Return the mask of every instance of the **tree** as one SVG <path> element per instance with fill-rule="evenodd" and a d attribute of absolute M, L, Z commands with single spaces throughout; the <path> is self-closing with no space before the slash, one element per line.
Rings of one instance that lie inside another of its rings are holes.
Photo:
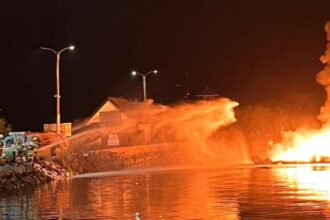
<path fill-rule="evenodd" d="M 8 123 L 4 117 L 3 116 L 2 118 L 0 114 L 0 135 L 1 134 L 7 135 L 11 130 L 12 129 L 12 125 L 8 124 Z M 0 108 L 0 112 L 1 114 L 1 110 Z"/>

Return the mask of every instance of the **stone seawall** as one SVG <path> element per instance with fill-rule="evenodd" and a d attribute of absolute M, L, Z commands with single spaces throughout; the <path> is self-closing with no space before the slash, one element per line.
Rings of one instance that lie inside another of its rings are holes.
<path fill-rule="evenodd" d="M 70 173 L 63 169 L 58 165 L 54 163 L 46 161 L 36 161 L 38 162 L 19 164 L 10 164 L 0 165 L 0 191 L 3 190 L 17 189 L 26 186 L 31 185 L 31 186 L 35 185 L 39 185 L 53 180 L 59 180 L 64 178 L 70 176 Z"/>
<path fill-rule="evenodd" d="M 187 153 L 184 148 L 180 148 L 177 144 L 154 144 L 152 145 L 147 145 L 113 148 L 99 150 L 89 151 L 83 148 L 68 151 L 62 159 L 65 169 L 73 173 L 80 174 L 84 173 L 97 172 L 111 171 L 137 167 L 163 166 L 183 164 L 194 164 L 193 158 L 185 156 Z"/>

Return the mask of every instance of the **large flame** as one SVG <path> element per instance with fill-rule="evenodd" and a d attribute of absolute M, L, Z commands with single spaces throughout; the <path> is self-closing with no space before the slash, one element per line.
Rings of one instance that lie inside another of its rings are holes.
<path fill-rule="evenodd" d="M 290 131 L 284 133 L 282 143 L 272 144 L 271 159 L 273 161 L 305 162 L 330 162 L 330 21 L 325 24 L 325 30 L 327 34 L 327 48 L 324 54 L 320 57 L 320 61 L 325 65 L 324 69 L 318 73 L 316 78 L 317 82 L 325 88 L 327 95 L 327 99 L 324 105 L 321 109 L 318 118 L 323 123 L 323 127 L 318 130 L 305 129 L 301 129 L 295 132 Z"/>
<path fill-rule="evenodd" d="M 302 162 L 329 162 L 330 154 L 330 127 L 325 127 L 320 130 L 313 130 L 303 129 L 299 131 L 295 132 L 284 132 L 284 141 L 280 143 L 273 144 L 273 149 L 271 153 L 271 160 L 274 161 Z"/>

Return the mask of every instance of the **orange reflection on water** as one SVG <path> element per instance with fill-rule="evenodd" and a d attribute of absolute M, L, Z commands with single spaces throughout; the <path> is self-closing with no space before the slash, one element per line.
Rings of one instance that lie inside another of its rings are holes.
<path fill-rule="evenodd" d="M 234 220 L 239 219 L 238 215 L 239 209 L 236 198 L 232 198 L 232 190 L 231 185 L 226 185 L 228 191 L 219 186 L 219 182 L 225 181 L 227 179 L 212 179 L 212 174 L 208 173 L 190 172 L 192 173 L 168 174 L 160 175 L 144 174 L 146 175 L 120 176 L 111 178 L 77 179 L 67 183 L 50 184 L 49 187 L 41 187 L 38 191 L 38 199 L 41 204 L 39 208 L 41 219 L 50 215 L 54 217 L 73 219 L 79 217 L 87 217 L 92 216 L 96 219 L 207 219 L 219 219 Z"/>
<path fill-rule="evenodd" d="M 284 182 L 291 188 L 299 190 L 297 196 L 301 199 L 322 201 L 326 201 L 330 202 L 330 166 L 302 166 L 300 167 L 290 167 L 274 169 L 274 171 L 280 180 Z"/>

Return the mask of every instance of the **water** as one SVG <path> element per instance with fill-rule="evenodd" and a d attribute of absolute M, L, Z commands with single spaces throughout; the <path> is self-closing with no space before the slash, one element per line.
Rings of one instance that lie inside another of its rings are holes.
<path fill-rule="evenodd" d="M 310 166 L 290 167 L 277 166 L 265 167 L 259 167 L 250 165 L 219 168 L 189 169 L 184 168 L 180 169 L 172 168 L 160 169 L 156 168 L 148 169 L 131 170 L 122 172 L 92 174 L 60 182 L 47 184 L 39 187 L 7 192 L 1 192 L 0 199 L 0 219 L 127 219 L 138 220 L 149 219 L 153 220 L 162 219 L 223 219 L 227 220 L 244 219 L 330 219 L 330 170 L 326 167 L 314 167 Z"/>

